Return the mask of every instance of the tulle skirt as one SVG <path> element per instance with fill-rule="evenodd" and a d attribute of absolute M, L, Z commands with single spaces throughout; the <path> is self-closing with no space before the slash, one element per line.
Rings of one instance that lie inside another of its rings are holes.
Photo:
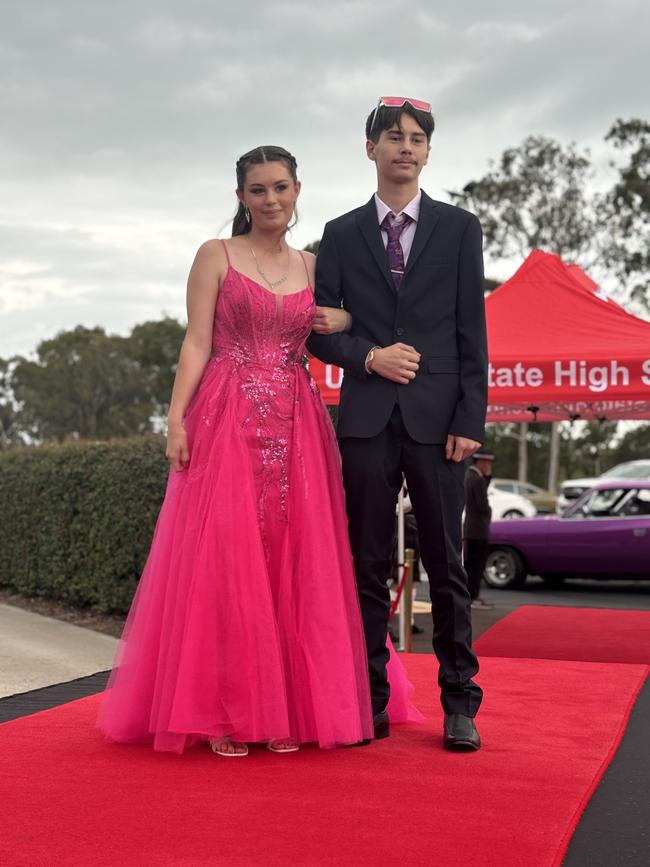
<path fill-rule="evenodd" d="M 228 360 L 212 359 L 185 418 L 191 457 L 187 470 L 171 473 L 150 551 L 127 621 L 97 723 L 111 740 L 122 742 L 151 741 L 155 749 L 178 752 L 200 739 L 227 737 L 250 743 L 290 737 L 328 748 L 373 737 L 365 644 L 349 546 L 339 457 L 332 427 L 312 380 L 300 365 L 295 367 L 291 388 L 284 391 L 271 444 L 260 433 L 260 424 L 250 422 L 250 406 L 234 367 Z M 393 693 L 390 711 L 394 721 L 418 715 L 409 709 L 408 685 L 398 660 L 390 663 Z"/>

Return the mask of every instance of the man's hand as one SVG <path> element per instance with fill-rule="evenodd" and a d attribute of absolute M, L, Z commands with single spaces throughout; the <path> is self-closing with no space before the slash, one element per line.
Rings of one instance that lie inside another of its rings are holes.
<path fill-rule="evenodd" d="M 452 460 L 456 462 L 460 462 L 469 457 L 480 447 L 481 443 L 465 437 L 456 436 L 449 434 L 447 440 L 445 450 L 445 455 L 447 460 Z"/>
<path fill-rule="evenodd" d="M 401 343 L 397 343 L 387 347 L 375 349 L 370 369 L 374 373 L 400 384 L 407 384 L 414 379 L 418 369 L 421 355 L 414 347 Z"/>

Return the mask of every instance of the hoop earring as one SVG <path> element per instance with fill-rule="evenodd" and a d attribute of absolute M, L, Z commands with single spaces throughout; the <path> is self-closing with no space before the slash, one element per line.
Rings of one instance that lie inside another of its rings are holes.
<path fill-rule="evenodd" d="M 251 217 L 249 208 L 245 205 L 244 206 L 244 215 L 247 223 L 250 224 L 251 222 Z"/>

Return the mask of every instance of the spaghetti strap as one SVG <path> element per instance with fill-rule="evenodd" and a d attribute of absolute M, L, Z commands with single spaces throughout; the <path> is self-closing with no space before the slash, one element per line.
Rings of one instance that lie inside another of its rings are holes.
<path fill-rule="evenodd" d="M 303 251 L 299 250 L 298 251 L 303 262 L 307 277 L 307 285 L 313 292 L 313 286 L 312 288 L 309 270 L 307 264 Z"/>
<path fill-rule="evenodd" d="M 221 242 L 226 256 L 227 262 L 229 268 L 231 267 L 231 263 L 227 245 L 225 241 L 221 238 Z"/>

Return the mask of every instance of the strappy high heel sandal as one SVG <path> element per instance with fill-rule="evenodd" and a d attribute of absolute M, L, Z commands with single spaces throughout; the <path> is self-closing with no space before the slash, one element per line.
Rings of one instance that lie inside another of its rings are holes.
<path fill-rule="evenodd" d="M 239 742 L 227 737 L 221 738 L 211 738 L 209 741 L 210 748 L 214 754 L 225 757 L 242 757 L 248 755 L 249 749 L 246 743 Z M 229 747 L 236 748 L 231 751 L 227 749 Z M 243 746 L 243 750 L 237 750 Z"/>
<path fill-rule="evenodd" d="M 299 743 L 293 738 L 281 738 L 277 739 L 273 739 L 267 743 L 267 749 L 275 753 L 290 753 L 297 752 L 300 747 Z"/>

